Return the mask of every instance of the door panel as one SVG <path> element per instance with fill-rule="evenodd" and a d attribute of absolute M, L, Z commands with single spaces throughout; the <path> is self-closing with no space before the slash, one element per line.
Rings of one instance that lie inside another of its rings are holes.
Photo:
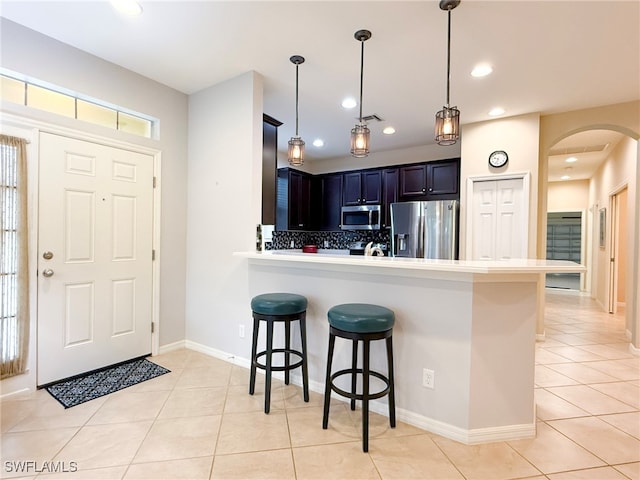
<path fill-rule="evenodd" d="M 147 354 L 151 352 L 152 293 L 152 264 L 153 160 L 151 156 L 56 135 L 42 133 L 40 137 L 39 245 L 38 270 L 38 385 L 44 384 Z M 43 257 L 45 250 L 54 254 L 51 258 Z"/>
<path fill-rule="evenodd" d="M 472 260 L 491 260 L 527 257 L 526 239 L 527 231 L 527 217 L 524 208 L 524 197 L 523 180 L 519 178 L 501 180 L 477 181 L 473 183 L 472 228 Z"/>

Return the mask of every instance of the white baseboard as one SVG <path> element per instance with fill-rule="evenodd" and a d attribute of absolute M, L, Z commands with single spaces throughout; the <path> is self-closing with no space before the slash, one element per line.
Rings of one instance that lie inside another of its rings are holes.
<path fill-rule="evenodd" d="M 515 440 L 535 437 L 536 433 L 535 413 L 531 424 L 513 425 L 467 430 L 400 408 L 396 407 L 396 416 L 397 420 L 459 442 L 470 445 L 484 443 Z M 231 354 L 192 341 L 186 340 L 185 347 L 248 369 L 250 365 L 250 359 L 237 357 Z M 370 411 L 388 417 L 388 404 L 385 398 L 370 402 Z M 324 395 L 324 383 L 309 380 L 309 390 Z M 290 378 L 291 383 L 298 386 L 302 385 L 302 376 L 292 372 Z M 274 378 L 284 379 L 284 372 L 274 372 Z M 333 394 L 332 398 L 346 402 L 350 401 L 343 397 Z M 264 373 L 260 368 L 257 373 Z"/>
<path fill-rule="evenodd" d="M 1 393 L 0 396 L 0 400 L 7 400 L 11 398 L 12 397 L 16 397 L 20 395 L 26 394 L 27 395 L 33 393 L 33 390 L 29 388 L 24 388 L 17 390 L 6 393 Z"/>
<path fill-rule="evenodd" d="M 173 343 L 160 346 L 158 350 L 158 354 L 164 354 L 173 351 L 181 349 L 186 348 L 185 341 L 179 341 Z"/>

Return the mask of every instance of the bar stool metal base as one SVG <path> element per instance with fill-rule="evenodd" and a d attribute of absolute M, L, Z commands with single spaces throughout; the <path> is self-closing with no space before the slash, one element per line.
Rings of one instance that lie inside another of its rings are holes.
<path fill-rule="evenodd" d="M 327 429 L 329 415 L 331 391 L 350 399 L 350 410 L 355 410 L 356 399 L 362 401 L 362 417 L 363 451 L 368 453 L 369 411 L 369 401 L 388 395 L 389 409 L 389 420 L 391 428 L 396 427 L 394 381 L 393 366 L 392 329 L 380 332 L 363 333 L 349 332 L 330 326 L 330 333 L 325 384 L 323 419 L 322 429 Z M 332 374 L 331 369 L 336 337 L 339 337 L 352 340 L 352 368 L 340 370 Z M 386 341 L 388 376 L 370 369 L 370 342 L 383 339 Z M 351 375 L 351 392 L 346 391 L 336 386 L 334 381 L 344 375 Z M 384 382 L 386 388 L 374 393 L 369 392 L 369 380 L 371 376 L 378 378 Z M 357 369 L 358 345 L 359 340 L 363 342 L 363 367 Z M 362 394 L 356 393 L 357 375 L 362 375 Z"/>
<path fill-rule="evenodd" d="M 308 370 L 306 336 L 306 311 L 298 313 L 287 315 L 266 315 L 253 312 L 253 329 L 251 363 L 250 374 L 249 392 L 252 396 L 255 391 L 256 369 L 259 368 L 265 371 L 265 399 L 264 412 L 268 414 L 270 409 L 272 371 L 285 371 L 285 385 L 290 383 L 290 371 L 302 366 L 303 388 L 303 398 L 305 402 L 309 402 Z M 273 349 L 273 334 L 275 322 L 284 322 L 285 330 L 285 348 Z M 301 351 L 292 349 L 290 345 L 290 321 L 300 321 Z M 266 350 L 258 352 L 257 348 L 260 321 L 265 321 L 267 326 Z M 284 353 L 284 365 L 272 365 L 272 359 L 274 353 Z M 292 364 L 290 355 L 298 356 L 299 360 Z M 259 362 L 260 357 L 265 357 L 263 364 Z"/>

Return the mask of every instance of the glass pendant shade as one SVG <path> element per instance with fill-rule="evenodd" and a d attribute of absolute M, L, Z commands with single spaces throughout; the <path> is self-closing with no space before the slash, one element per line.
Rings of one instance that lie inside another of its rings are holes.
<path fill-rule="evenodd" d="M 304 161 L 305 142 L 298 136 L 294 136 L 289 140 L 288 145 L 288 161 L 290 165 L 295 166 L 299 166 L 303 165 Z"/>
<path fill-rule="evenodd" d="M 460 134 L 460 111 L 455 107 L 444 106 L 442 110 L 436 113 L 435 132 L 435 139 L 439 145 L 446 146 L 455 144 L 459 138 Z"/>
<path fill-rule="evenodd" d="M 350 146 L 351 144 L 350 152 L 352 156 L 362 158 L 360 157 L 365 157 L 369 154 L 370 138 L 370 131 L 366 124 L 357 124 L 351 131 L 351 139 Z"/>

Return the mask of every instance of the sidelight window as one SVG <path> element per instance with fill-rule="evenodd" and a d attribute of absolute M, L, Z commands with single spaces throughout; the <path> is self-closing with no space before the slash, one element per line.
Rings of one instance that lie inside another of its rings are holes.
<path fill-rule="evenodd" d="M 25 372 L 26 366 L 29 318 L 28 306 L 27 225 L 26 159 L 25 140 L 0 134 L 0 231 L 2 240 L 0 254 L 0 379 Z"/>

